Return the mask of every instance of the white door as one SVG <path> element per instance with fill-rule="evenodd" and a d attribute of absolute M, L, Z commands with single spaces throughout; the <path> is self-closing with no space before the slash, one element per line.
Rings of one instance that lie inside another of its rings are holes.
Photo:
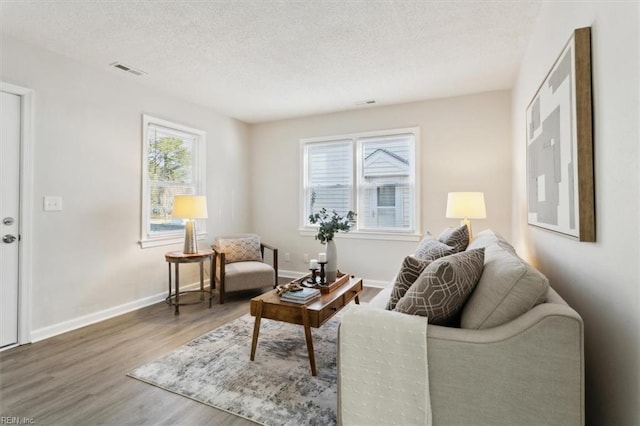
<path fill-rule="evenodd" d="M 20 125 L 21 97 L 17 95 L 0 91 L 0 239 L 0 348 L 18 343 L 18 312 L 19 264 L 19 238 L 20 172 Z"/>

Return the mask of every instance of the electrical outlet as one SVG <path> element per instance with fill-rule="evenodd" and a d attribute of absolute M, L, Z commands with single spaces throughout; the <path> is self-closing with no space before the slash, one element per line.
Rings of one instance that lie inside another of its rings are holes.
<path fill-rule="evenodd" d="M 43 201 L 43 210 L 46 211 L 62 211 L 62 198 L 58 196 L 44 196 Z"/>
<path fill-rule="evenodd" d="M 303 263 L 307 264 L 308 262 L 309 264 L 309 256 L 306 252 L 303 256 Z"/>
<path fill-rule="evenodd" d="M 291 261 L 290 260 L 290 253 L 288 252 L 287 251 L 284 255 L 284 260 L 287 262 Z"/>

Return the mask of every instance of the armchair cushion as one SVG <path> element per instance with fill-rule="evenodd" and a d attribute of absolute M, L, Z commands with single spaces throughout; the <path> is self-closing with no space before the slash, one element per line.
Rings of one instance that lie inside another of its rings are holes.
<path fill-rule="evenodd" d="M 245 234 L 247 235 L 222 237 L 215 238 L 214 247 L 219 251 L 225 253 L 225 263 L 228 264 L 236 262 L 253 261 L 262 262 L 262 257 L 260 247 L 260 237 L 257 235 Z"/>
<path fill-rule="evenodd" d="M 243 261 L 225 265 L 225 286 L 227 291 L 237 291 L 248 290 L 273 285 L 275 280 L 274 269 L 266 263 L 254 261 Z"/>

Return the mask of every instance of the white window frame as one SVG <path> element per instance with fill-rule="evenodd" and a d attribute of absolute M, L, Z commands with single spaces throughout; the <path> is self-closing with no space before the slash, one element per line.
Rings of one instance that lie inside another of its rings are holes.
<path fill-rule="evenodd" d="M 148 139 L 150 126 L 164 127 L 170 131 L 176 131 L 194 136 L 194 160 L 192 166 L 195 191 L 194 195 L 205 195 L 206 159 L 206 132 L 201 130 L 149 115 L 143 113 L 142 146 L 142 192 L 141 215 L 141 236 L 139 242 L 142 248 L 154 247 L 180 243 L 184 243 L 184 230 L 174 232 L 152 233 L 150 229 L 150 199 L 149 195 L 150 185 L 148 171 L 148 159 L 149 149 Z M 196 227 L 198 240 L 203 240 L 206 236 L 206 220 L 199 220 Z"/>
<path fill-rule="evenodd" d="M 377 131 L 363 132 L 323 137 L 305 138 L 300 140 L 300 179 L 299 210 L 300 214 L 299 221 L 299 233 L 303 236 L 316 236 L 318 226 L 309 224 L 308 219 L 309 214 L 306 196 L 306 190 L 308 183 L 308 167 L 305 147 L 310 144 L 329 143 L 347 140 L 351 141 L 353 153 L 352 158 L 351 206 L 356 206 L 356 214 L 359 200 L 358 193 L 358 172 L 361 168 L 361 144 L 359 140 L 366 138 L 407 134 L 412 134 L 414 138 L 412 171 L 413 177 L 413 191 L 410 209 L 413 216 L 413 228 L 408 230 L 386 229 L 364 229 L 360 227 L 359 222 L 347 233 L 342 232 L 337 234 L 340 238 L 370 239 L 408 241 L 418 241 L 421 237 L 420 231 L 421 227 L 420 176 L 420 127 L 408 127 Z"/>

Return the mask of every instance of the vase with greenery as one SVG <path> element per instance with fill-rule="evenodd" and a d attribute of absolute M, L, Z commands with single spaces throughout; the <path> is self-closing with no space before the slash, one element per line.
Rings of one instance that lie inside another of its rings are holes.
<path fill-rule="evenodd" d="M 347 212 L 346 216 L 340 216 L 335 210 L 330 213 L 323 207 L 320 211 L 310 215 L 309 218 L 310 224 L 318 224 L 318 232 L 315 237 L 322 244 L 327 244 L 326 257 L 327 255 L 327 263 L 325 269 L 327 282 L 330 283 L 336 280 L 337 272 L 337 252 L 334 240 L 335 233 L 342 231 L 348 233 L 355 221 L 356 213 L 352 211 Z"/>

